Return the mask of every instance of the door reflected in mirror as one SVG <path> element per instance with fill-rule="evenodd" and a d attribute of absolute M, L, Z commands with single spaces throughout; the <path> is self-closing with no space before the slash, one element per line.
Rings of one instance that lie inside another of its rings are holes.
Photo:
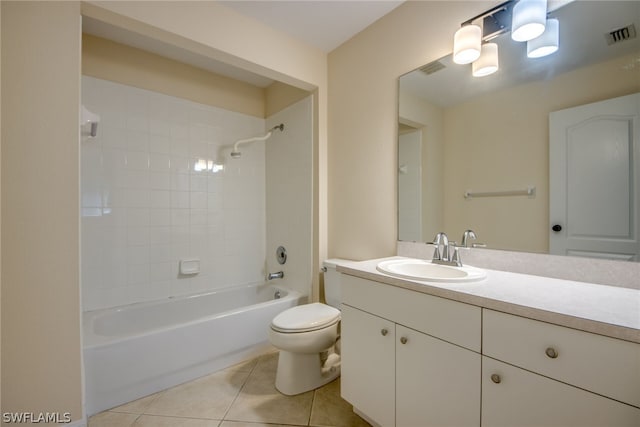
<path fill-rule="evenodd" d="M 617 128 L 617 132 L 595 131 L 582 123 L 594 118 L 586 118 L 570 126 L 569 139 L 561 143 L 569 146 L 574 160 L 560 159 L 550 147 L 550 117 L 560 111 L 640 92 L 640 38 L 636 37 L 609 45 L 605 35 L 613 29 L 633 24 L 640 30 L 640 2 L 614 1 L 570 2 L 550 14 L 560 22 L 560 49 L 553 55 L 536 59 L 526 58 L 526 44 L 513 42 L 508 32 L 493 40 L 499 45 L 500 67 L 497 73 L 484 77 L 471 77 L 471 65 L 455 65 L 449 55 L 399 78 L 398 196 L 398 240 L 428 242 L 441 230 L 457 241 L 465 230 L 471 228 L 489 248 L 614 259 L 638 260 L 639 246 L 638 240 L 640 192 L 640 102 L 631 103 L 631 109 L 605 126 Z M 617 173 L 606 186 L 591 192 L 583 184 L 601 180 L 607 153 Z M 550 164 L 571 178 L 560 184 L 550 180 Z M 584 244 L 578 248 L 554 244 L 560 236 Z M 593 171 L 591 178 L 576 179 L 575 168 Z M 571 207 L 564 214 L 550 213 L 553 203 Z M 606 149 L 602 145 L 612 138 L 617 140 Z M 480 197 L 464 197 L 468 193 L 479 193 Z M 564 193 L 561 201 L 552 193 Z M 601 157 L 594 157 L 594 151 L 600 150 Z M 555 225 L 561 225 L 561 231 L 552 230 Z"/>

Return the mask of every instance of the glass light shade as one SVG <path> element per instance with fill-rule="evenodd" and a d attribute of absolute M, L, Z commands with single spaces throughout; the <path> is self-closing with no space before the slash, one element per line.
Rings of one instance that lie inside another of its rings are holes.
<path fill-rule="evenodd" d="M 512 20 L 512 24 L 511 35 L 513 40 L 521 42 L 531 40 L 541 35 L 544 31 L 546 22 L 547 4 L 547 0 L 521 0 L 513 7 Z"/>
<path fill-rule="evenodd" d="M 556 19 L 548 19 L 546 25 L 545 30 L 541 36 L 527 42 L 527 56 L 530 58 L 540 58 L 551 54 L 557 51 L 559 47 L 559 21 Z"/>
<path fill-rule="evenodd" d="M 481 49 L 481 36 L 482 31 L 480 27 L 476 25 L 466 25 L 462 27 L 455 33 L 454 38 L 453 61 L 458 64 L 467 64 L 472 62 L 479 58 Z"/>
<path fill-rule="evenodd" d="M 474 77 L 480 77 L 490 75 L 497 71 L 499 67 L 498 60 L 498 45 L 495 43 L 487 43 L 482 45 L 481 54 L 478 60 L 472 63 L 472 73 Z"/>

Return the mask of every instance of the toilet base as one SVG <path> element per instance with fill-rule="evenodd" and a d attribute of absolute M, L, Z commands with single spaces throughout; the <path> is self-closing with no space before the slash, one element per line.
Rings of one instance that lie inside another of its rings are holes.
<path fill-rule="evenodd" d="M 320 353 L 306 354 L 294 353 L 283 350 L 280 350 L 275 385 L 277 390 L 286 395 L 294 395 L 303 393 L 320 387 L 336 379 L 340 374 L 340 369 L 339 356 L 332 352 L 326 360 L 324 368 Z"/>

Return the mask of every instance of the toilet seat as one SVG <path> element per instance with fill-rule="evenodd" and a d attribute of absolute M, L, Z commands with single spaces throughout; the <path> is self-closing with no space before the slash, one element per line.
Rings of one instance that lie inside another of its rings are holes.
<path fill-rule="evenodd" d="M 325 328 L 334 324 L 340 320 L 340 311 L 333 307 L 320 303 L 312 303 L 294 307 L 286 310 L 276 316 L 271 323 L 271 328 L 276 331 L 284 333 L 294 333 L 314 331 Z"/>

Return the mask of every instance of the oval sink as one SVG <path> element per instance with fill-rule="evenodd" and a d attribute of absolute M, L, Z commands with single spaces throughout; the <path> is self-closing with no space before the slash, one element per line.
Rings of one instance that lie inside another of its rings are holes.
<path fill-rule="evenodd" d="M 451 282 L 453 283 L 478 281 L 486 278 L 486 274 L 483 270 L 469 266 L 458 267 L 435 264 L 429 261 L 414 259 L 393 259 L 381 262 L 376 266 L 377 270 L 383 273 L 398 277 L 416 280 L 439 282 Z"/>

